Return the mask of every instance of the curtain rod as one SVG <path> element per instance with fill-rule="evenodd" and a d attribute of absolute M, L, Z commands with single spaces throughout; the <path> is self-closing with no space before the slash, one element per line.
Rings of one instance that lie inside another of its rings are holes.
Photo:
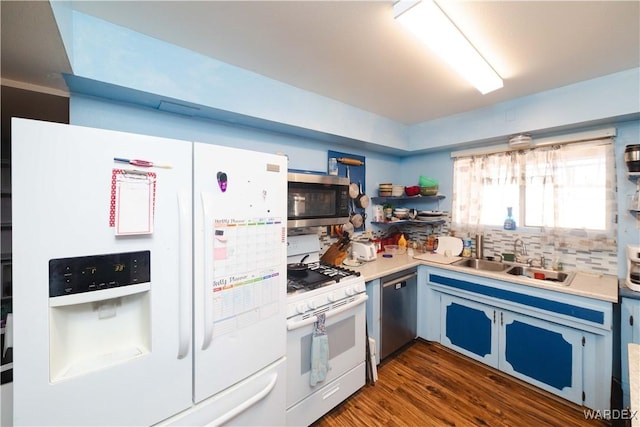
<path fill-rule="evenodd" d="M 517 151 L 523 149 L 574 143 L 591 141 L 615 137 L 617 132 L 615 127 L 601 129 L 574 133 L 542 138 L 534 138 L 531 145 L 527 147 L 511 147 L 506 143 L 498 144 L 486 147 L 481 147 L 463 150 L 453 151 L 450 153 L 452 158 L 478 155 L 491 154 L 510 151 Z"/>

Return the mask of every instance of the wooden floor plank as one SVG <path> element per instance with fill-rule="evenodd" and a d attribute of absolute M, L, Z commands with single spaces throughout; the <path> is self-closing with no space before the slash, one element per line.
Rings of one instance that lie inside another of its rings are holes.
<path fill-rule="evenodd" d="M 378 367 L 379 381 L 374 385 L 367 385 L 314 424 L 313 427 L 410 426 L 489 426 L 493 427 L 550 426 L 608 426 L 606 422 L 599 420 L 585 420 L 583 408 L 539 390 L 436 344 L 419 340 Z"/>

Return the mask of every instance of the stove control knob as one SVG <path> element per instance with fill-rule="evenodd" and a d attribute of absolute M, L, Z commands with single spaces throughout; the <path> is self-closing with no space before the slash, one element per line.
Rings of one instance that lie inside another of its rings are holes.
<path fill-rule="evenodd" d="M 353 296 L 355 293 L 354 289 L 351 287 L 349 287 L 345 289 L 345 291 L 346 295 L 351 296 Z"/>
<path fill-rule="evenodd" d="M 307 305 L 303 303 L 296 305 L 296 310 L 299 314 L 303 314 L 305 313 L 307 309 Z"/>
<path fill-rule="evenodd" d="M 328 302 L 335 302 L 336 300 L 336 298 L 335 293 L 331 293 L 327 295 L 327 298 Z"/>
<path fill-rule="evenodd" d="M 366 291 L 366 287 L 364 283 L 362 283 L 357 285 L 356 286 L 356 291 L 361 293 Z"/>
<path fill-rule="evenodd" d="M 314 302 L 313 300 L 308 302 L 308 307 L 311 311 L 312 310 L 316 309 L 316 305 L 315 300 Z"/>

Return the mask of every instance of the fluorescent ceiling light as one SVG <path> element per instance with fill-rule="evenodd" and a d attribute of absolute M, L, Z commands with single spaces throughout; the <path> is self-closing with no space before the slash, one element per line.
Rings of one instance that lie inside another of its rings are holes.
<path fill-rule="evenodd" d="M 451 66 L 464 78 L 477 88 L 481 93 L 485 94 L 503 87 L 503 81 L 493 68 L 485 60 L 440 8 L 437 4 L 430 0 L 422 1 L 399 1 L 394 6 L 394 16 L 398 22 L 402 24 L 413 33 Z"/>

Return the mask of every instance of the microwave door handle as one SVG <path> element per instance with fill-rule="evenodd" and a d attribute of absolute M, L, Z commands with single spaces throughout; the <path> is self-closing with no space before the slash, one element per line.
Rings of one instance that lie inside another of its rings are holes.
<path fill-rule="evenodd" d="M 328 312 L 326 315 L 327 318 L 337 315 L 365 302 L 369 297 L 365 294 L 360 294 L 355 300 L 336 309 Z M 318 321 L 315 315 L 301 321 L 287 321 L 287 330 L 291 331 L 313 324 Z"/>

